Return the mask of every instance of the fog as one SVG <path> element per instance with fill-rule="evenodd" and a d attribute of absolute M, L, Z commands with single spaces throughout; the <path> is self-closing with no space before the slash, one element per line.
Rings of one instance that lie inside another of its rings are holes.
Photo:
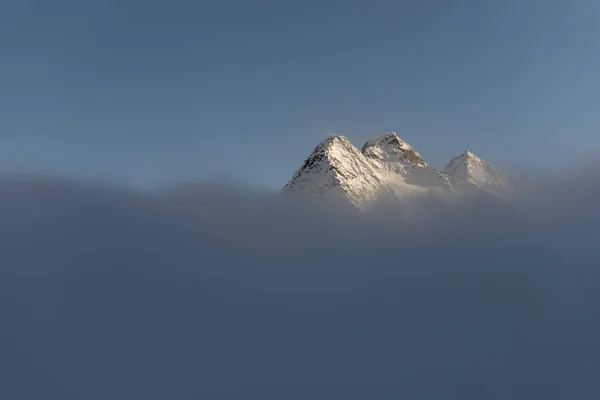
<path fill-rule="evenodd" d="M 0 393 L 2 399 L 456 399 L 597 399 L 600 395 L 597 374 L 600 355 L 600 272 L 599 229 L 600 174 L 593 167 L 563 180 L 530 182 L 520 197 L 508 203 L 482 196 L 460 202 L 418 198 L 396 205 L 387 204 L 362 214 L 338 205 L 304 203 L 269 192 L 216 183 L 181 185 L 148 192 L 110 184 L 34 175 L 6 175 L 0 178 Z"/>

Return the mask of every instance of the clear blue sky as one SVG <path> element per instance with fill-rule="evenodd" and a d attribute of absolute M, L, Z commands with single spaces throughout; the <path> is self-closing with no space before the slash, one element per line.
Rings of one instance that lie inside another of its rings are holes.
<path fill-rule="evenodd" d="M 225 177 L 253 185 L 277 188 L 286 182 L 312 148 L 330 132 L 343 133 L 358 146 L 374 134 L 394 131 L 419 150 L 428 161 L 438 167 L 466 148 L 499 165 L 554 170 L 570 165 L 573 157 L 592 154 L 600 149 L 600 2 L 593 0 L 467 0 L 363 1 L 157 0 L 0 0 L 0 167 L 119 179 L 144 186 L 179 181 Z"/>

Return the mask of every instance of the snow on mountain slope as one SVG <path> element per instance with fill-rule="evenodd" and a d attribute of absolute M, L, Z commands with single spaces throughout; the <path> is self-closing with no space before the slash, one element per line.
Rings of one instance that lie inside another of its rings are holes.
<path fill-rule="evenodd" d="M 342 199 L 361 209 L 367 208 L 379 200 L 395 201 L 407 196 L 429 194 L 439 194 L 456 196 L 483 192 L 506 198 L 512 191 L 508 179 L 499 169 L 468 151 L 452 159 L 442 173 L 428 165 L 418 152 L 392 132 L 376 136 L 365 143 L 361 152 L 343 136 L 333 136 L 321 142 L 308 157 L 300 168 L 282 190 L 285 193 L 295 193 L 299 195 L 316 195 L 336 199 Z"/>
<path fill-rule="evenodd" d="M 392 189 L 385 179 L 382 166 L 368 159 L 343 136 L 333 136 L 323 141 L 315 148 L 292 178 L 281 191 L 309 195 L 322 195 L 328 197 L 341 198 L 360 208 L 366 207 L 378 200 L 392 195 Z"/>
<path fill-rule="evenodd" d="M 454 186 L 458 188 L 460 192 L 467 193 L 479 189 L 497 196 L 504 197 L 511 194 L 513 190 L 506 175 L 493 165 L 479 158 L 469 151 L 466 151 L 460 155 L 455 157 L 449 162 L 444 171 L 452 180 Z"/>
<path fill-rule="evenodd" d="M 362 151 L 365 156 L 379 162 L 386 170 L 394 172 L 391 174 L 387 174 L 388 179 L 397 184 L 399 180 L 406 185 L 413 186 L 413 190 L 430 190 L 445 191 L 456 194 L 447 176 L 442 174 L 427 164 L 420 154 L 408 144 L 400 139 L 396 133 L 393 132 L 385 134 L 379 135 L 366 142 L 362 147 Z"/>
<path fill-rule="evenodd" d="M 367 157 L 381 162 L 396 163 L 400 163 L 403 165 L 409 165 L 417 167 L 427 167 L 428 165 L 423 159 L 420 154 L 405 142 L 401 140 L 395 132 L 391 132 L 384 134 L 378 135 L 367 141 L 362 148 L 362 153 Z"/>

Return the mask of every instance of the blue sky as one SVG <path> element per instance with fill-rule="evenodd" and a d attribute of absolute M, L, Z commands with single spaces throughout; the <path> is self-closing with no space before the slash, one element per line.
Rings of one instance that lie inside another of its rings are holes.
<path fill-rule="evenodd" d="M 593 156 L 600 148 L 600 5 L 596 0 L 540 0 L 298 1 L 235 0 L 169 1 L 0 0 L 0 167 L 113 179 L 149 186 L 181 181 L 225 178 L 257 186 L 282 187 L 314 146 L 331 132 L 344 134 L 358 146 L 373 135 L 394 130 L 435 166 L 442 167 L 446 161 L 467 148 L 501 167 L 548 171 L 565 170 L 581 156 Z"/>

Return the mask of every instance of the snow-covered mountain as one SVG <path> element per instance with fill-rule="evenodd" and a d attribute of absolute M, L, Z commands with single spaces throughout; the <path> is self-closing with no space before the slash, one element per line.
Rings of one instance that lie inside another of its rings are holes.
<path fill-rule="evenodd" d="M 428 165 L 417 151 L 412 148 L 409 144 L 401 140 L 395 132 L 378 135 L 367 141 L 362 148 L 362 153 L 368 157 L 378 161 L 390 163 L 399 163 L 416 167 L 427 167 Z"/>
<path fill-rule="evenodd" d="M 460 155 L 455 157 L 449 162 L 443 172 L 448 175 L 456 188 L 460 191 L 466 193 L 471 193 L 475 190 L 482 190 L 500 197 L 505 197 L 510 195 L 513 191 L 508 178 L 505 174 L 493 165 L 486 161 L 479 158 L 469 151 L 466 151 Z"/>
<path fill-rule="evenodd" d="M 432 167 L 428 165 L 418 152 L 412 148 L 409 144 L 401 140 L 396 133 L 392 132 L 374 137 L 365 143 L 362 148 L 362 153 L 367 157 L 378 162 L 388 171 L 393 173 L 387 175 L 388 179 L 393 187 L 397 188 L 399 184 L 403 187 L 407 185 L 413 189 L 424 189 L 457 194 L 455 190 L 452 186 L 447 176 L 442 174 Z"/>
<path fill-rule="evenodd" d="M 343 136 L 333 136 L 319 143 L 308 157 L 300 168 L 282 190 L 289 193 L 296 193 L 302 195 L 318 195 L 349 200 L 355 206 L 363 208 L 376 201 L 392 195 L 393 191 L 383 175 L 383 169 L 381 165 L 368 159 Z"/>
<path fill-rule="evenodd" d="M 300 168 L 282 190 L 285 193 L 293 193 L 311 196 L 315 195 L 346 200 L 356 207 L 363 209 L 382 199 L 400 199 L 407 196 L 429 194 L 441 194 L 455 196 L 481 191 L 501 196 L 510 191 L 510 186 L 505 175 L 492 165 L 468 152 L 452 159 L 443 174 L 425 162 L 421 155 L 407 143 L 400 139 L 397 134 L 392 132 L 376 136 L 365 143 L 360 151 L 344 136 L 333 136 L 321 142 L 308 157 Z"/>

